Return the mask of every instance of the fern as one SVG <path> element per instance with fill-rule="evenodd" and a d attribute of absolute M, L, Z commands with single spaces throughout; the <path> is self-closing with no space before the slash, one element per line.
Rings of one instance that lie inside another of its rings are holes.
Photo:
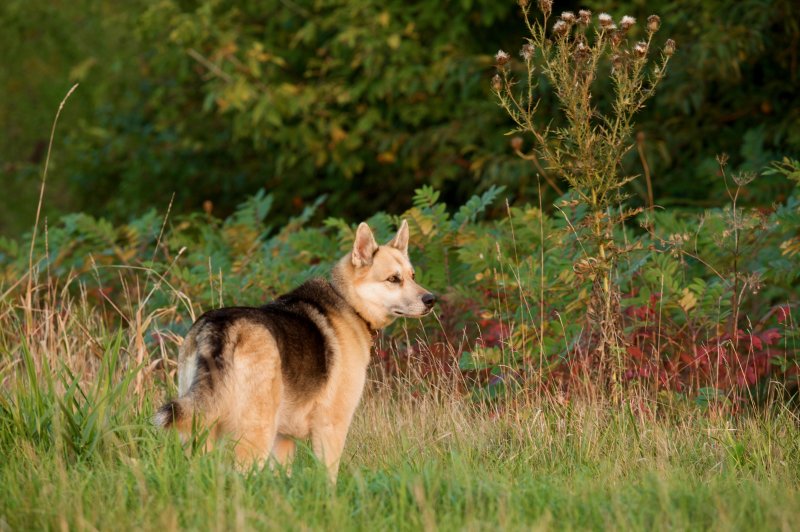
<path fill-rule="evenodd" d="M 505 189 L 505 187 L 492 185 L 489 189 L 479 196 L 476 195 L 471 197 L 466 204 L 462 206 L 454 216 L 452 222 L 455 229 L 462 229 L 466 224 L 476 222 L 479 215 L 483 214 L 485 211 Z"/>
<path fill-rule="evenodd" d="M 426 185 L 416 190 L 413 199 L 413 205 L 419 209 L 432 208 L 437 202 L 441 192 L 435 190 L 432 186 Z"/>

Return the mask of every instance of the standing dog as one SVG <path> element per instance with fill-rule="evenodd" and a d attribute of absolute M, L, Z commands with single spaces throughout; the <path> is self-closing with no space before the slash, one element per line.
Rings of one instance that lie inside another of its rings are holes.
<path fill-rule="evenodd" d="M 153 421 L 161 427 L 175 427 L 184 437 L 191 433 L 194 418 L 210 429 L 210 442 L 227 435 L 236 441 L 235 452 L 240 465 L 265 462 L 271 456 L 288 470 L 295 452 L 295 438 L 311 438 L 314 453 L 326 465 L 330 479 L 335 482 L 346 436 L 364 387 L 374 333 L 399 317 L 421 317 L 431 312 L 436 297 L 416 283 L 408 254 L 409 227 L 404 220 L 396 236 L 384 246 L 378 246 L 368 225 L 362 222 L 357 229 L 353 250 L 334 266 L 330 280 L 314 279 L 263 307 L 230 307 L 210 311 L 201 316 L 188 332 L 179 354 L 178 382 L 179 397 L 160 407 Z"/>

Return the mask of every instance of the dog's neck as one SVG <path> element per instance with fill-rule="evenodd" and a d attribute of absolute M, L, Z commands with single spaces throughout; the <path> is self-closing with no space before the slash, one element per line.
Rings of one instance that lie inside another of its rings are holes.
<path fill-rule="evenodd" d="M 360 304 L 360 299 L 351 283 L 346 282 L 346 279 L 354 277 L 353 267 L 349 254 L 340 260 L 332 269 L 330 282 L 333 289 L 351 308 L 354 312 L 364 323 L 372 336 L 375 336 L 379 331 L 390 323 L 391 319 L 387 320 L 385 316 L 376 316 L 372 313 L 365 306 Z"/>

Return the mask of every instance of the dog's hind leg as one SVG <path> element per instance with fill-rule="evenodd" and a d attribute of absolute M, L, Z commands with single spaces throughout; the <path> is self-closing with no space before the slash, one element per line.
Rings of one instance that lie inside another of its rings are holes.
<path fill-rule="evenodd" d="M 247 410 L 240 410 L 241 414 L 234 432 L 237 438 L 237 443 L 235 449 L 236 458 L 241 467 L 247 468 L 255 464 L 260 468 L 267 463 L 274 446 L 277 434 L 277 407 L 279 403 L 280 391 L 280 382 L 272 381 L 261 382 L 261 386 L 251 388 L 247 394 L 242 397 Z"/>
<path fill-rule="evenodd" d="M 235 377 L 231 382 L 230 396 L 234 406 L 231 410 L 233 417 L 229 421 L 234 428 L 232 432 L 237 441 L 235 452 L 239 465 L 245 468 L 255 464 L 261 467 L 268 461 L 277 436 L 277 416 L 282 394 L 282 384 L 277 349 L 264 351 L 263 346 L 275 341 L 261 329 L 255 329 L 246 334 L 242 333 L 234 357 L 234 366 Z"/>
<path fill-rule="evenodd" d="M 240 437 L 237 442 L 235 448 L 235 452 L 237 463 L 242 469 L 247 469 L 253 465 L 255 465 L 260 468 L 265 464 L 270 455 L 270 451 L 275 440 L 276 428 L 274 423 L 258 426 L 251 426 L 244 430 L 240 431 Z"/>

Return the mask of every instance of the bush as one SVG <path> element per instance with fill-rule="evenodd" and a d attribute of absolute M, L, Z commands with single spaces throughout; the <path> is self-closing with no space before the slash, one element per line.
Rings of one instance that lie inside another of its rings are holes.
<path fill-rule="evenodd" d="M 568 195 L 559 202 L 563 215 L 551 216 L 534 206 L 510 206 L 504 219 L 482 222 L 479 216 L 501 196 L 501 188 L 476 196 L 451 215 L 433 188 L 418 189 L 412 207 L 399 218 L 381 212 L 368 219 L 379 240 L 388 240 L 401 217 L 411 226 L 411 253 L 421 284 L 442 295 L 436 321 L 401 321 L 381 338 L 375 355 L 385 371 L 402 371 L 411 362 L 434 380 L 444 371 L 463 373 L 479 397 L 499 395 L 501 390 L 528 393 L 541 387 L 579 393 L 588 389 L 598 391 L 596 348 L 585 327 L 585 310 L 591 298 L 592 281 L 577 268 L 584 253 L 573 226 L 583 223 L 589 212 Z M 800 223 L 800 194 L 771 212 L 738 208 L 740 235 L 737 251 L 731 227 L 732 208 L 710 210 L 699 216 L 671 211 L 639 215 L 643 231 L 627 225 L 616 237 L 633 249 L 619 264 L 616 282 L 620 285 L 624 350 L 617 353 L 618 387 L 636 387 L 728 401 L 737 408 L 754 396 L 763 397 L 774 378 L 796 387 L 798 366 L 797 292 L 800 281 L 800 256 L 796 245 Z M 204 214 L 174 216 L 165 224 L 154 211 L 119 227 L 84 214 L 68 216 L 37 242 L 35 275 L 44 280 L 32 300 L 41 300 L 63 288 L 83 295 L 89 308 L 103 309 L 104 319 L 142 336 L 143 347 L 152 360 L 176 357 L 173 344 L 203 310 L 231 304 L 261 304 L 312 276 L 324 275 L 334 261 L 352 246 L 353 226 L 333 217 L 320 226 L 310 225 L 316 203 L 281 229 L 268 226 L 272 198 L 261 192 L 240 205 L 234 214 L 223 220 Z M 14 241 L 0 240 L 6 301 L 25 290 L 13 281 L 26 275 L 27 255 Z M 145 322 L 131 323 L 130 312 Z"/>
<path fill-rule="evenodd" d="M 447 204 L 459 204 L 494 185 L 504 185 L 512 202 L 536 201 L 537 183 L 528 163 L 517 160 L 502 135 L 511 123 L 494 112 L 486 79 L 492 68 L 491 53 L 518 46 L 520 20 L 514 2 L 471 1 L 438 3 L 361 2 L 357 9 L 344 3 L 312 2 L 293 10 L 281 2 L 73 2 L 55 7 L 43 0 L 11 0 L 0 7 L 4 31 L 0 39 L 9 56 L 0 78 L 0 116 L 10 127 L 0 146 L 1 170 L 11 197 L 30 201 L 8 202 L 0 217 L 5 234 L 18 234 L 30 225 L 32 215 L 20 206 L 34 200 L 52 107 L 74 81 L 84 81 L 66 113 L 62 130 L 67 148 L 54 155 L 48 215 L 80 211 L 121 223 L 156 205 L 165 208 L 174 192 L 173 212 L 197 212 L 210 199 L 216 216 L 227 217 L 244 197 L 263 188 L 275 197 L 273 212 L 284 222 L 324 193 L 332 199 L 317 214 L 361 219 L 381 210 L 397 213 L 412 200 L 414 190 L 427 183 L 437 188 Z M 735 5 L 720 1 L 677 3 L 659 0 L 646 3 L 615 2 L 614 15 L 630 14 L 641 22 L 630 31 L 633 39 L 644 37 L 644 21 L 652 11 L 662 14 L 662 31 L 680 44 L 662 91 L 640 112 L 636 148 L 623 161 L 622 176 L 642 173 L 646 161 L 656 203 L 702 208 L 719 205 L 725 189 L 716 177 L 715 153 L 729 152 L 731 171 L 761 171 L 769 161 L 800 150 L 797 97 L 800 80 L 795 62 L 797 6 L 791 0 L 759 0 Z M 792 189 L 775 177 L 757 181 L 741 198 L 745 203 L 767 206 L 774 200 L 785 201 Z M 541 123 L 559 125 L 555 98 L 543 97 Z M 645 181 L 628 186 L 638 205 L 650 201 Z M 559 194 L 545 186 L 543 204 L 547 208 Z M 556 12 L 584 7 L 570 2 L 556 2 Z M 597 12 L 609 5 L 591 0 L 586 4 Z"/>

